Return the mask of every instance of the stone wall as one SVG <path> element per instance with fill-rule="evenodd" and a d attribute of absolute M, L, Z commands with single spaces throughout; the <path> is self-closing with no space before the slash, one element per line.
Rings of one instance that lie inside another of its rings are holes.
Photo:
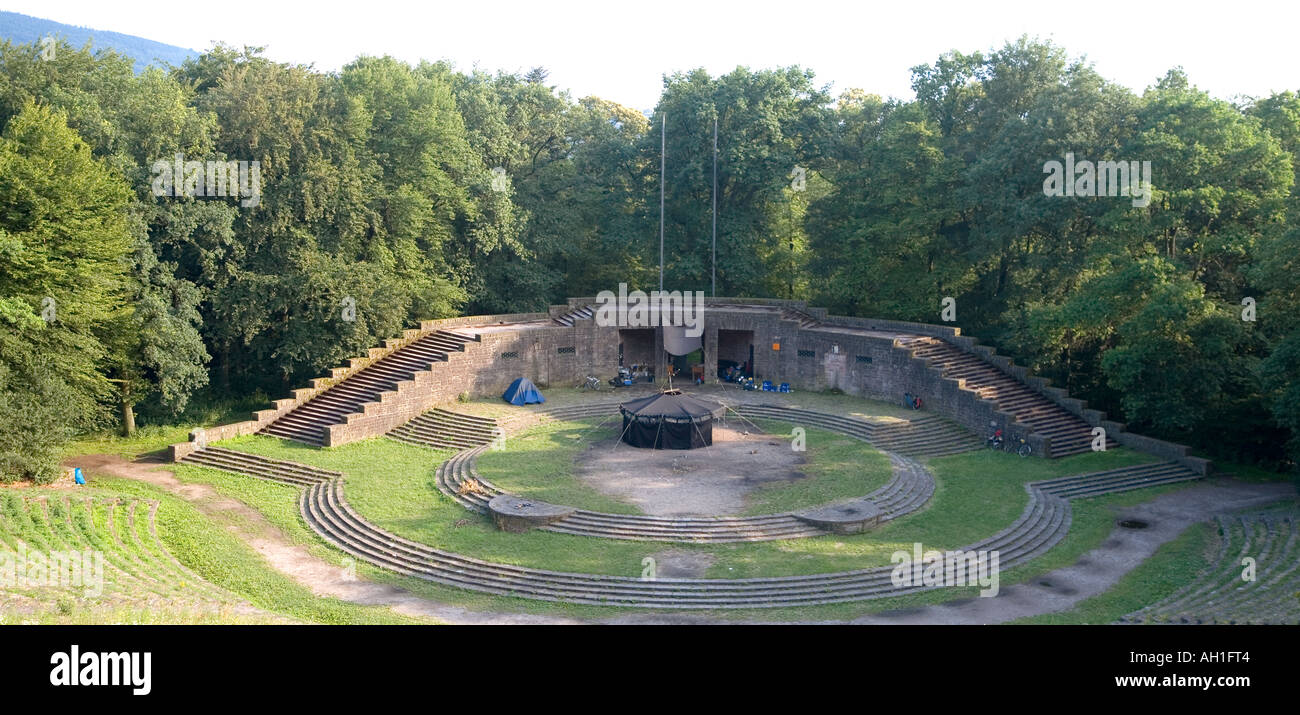
<path fill-rule="evenodd" d="M 705 346 L 706 379 L 715 380 L 717 359 L 748 360 L 752 334 L 754 375 L 757 379 L 791 383 L 797 390 L 839 390 L 849 394 L 900 404 L 905 392 L 921 396 L 926 407 L 984 436 L 996 425 L 1013 438 L 1027 438 L 1037 454 L 1047 455 L 1049 444 L 1013 423 L 1013 417 L 932 368 L 887 337 L 802 329 L 798 320 L 786 320 L 777 308 L 795 310 L 821 321 L 822 326 L 933 336 L 979 357 L 1092 425 L 1105 427 L 1109 435 L 1121 444 L 1179 462 L 1200 473 L 1208 472 L 1208 461 L 1190 456 L 1187 447 L 1125 432 L 1124 425 L 1106 420 L 1105 414 L 1087 406 L 951 326 L 828 315 L 825 310 L 797 301 L 722 298 L 705 300 L 712 307 L 706 321 Z M 663 374 L 662 339 L 658 332 L 601 328 L 591 319 L 578 319 L 568 328 L 551 320 L 595 299 L 571 298 L 566 305 L 552 306 L 548 312 L 465 317 L 421 322 L 421 327 L 371 350 L 283 400 L 276 400 L 274 409 L 258 411 L 254 420 L 209 428 L 205 438 L 210 442 L 255 432 L 347 376 L 432 330 L 490 326 L 462 352 L 405 382 L 341 424 L 328 427 L 326 445 L 337 445 L 383 434 L 439 404 L 455 401 L 462 393 L 477 397 L 501 393 L 515 377 L 527 377 L 544 389 L 552 385 L 577 385 L 589 374 L 604 379 L 618 367 L 618 344 L 624 343 L 624 364 L 655 362 L 657 374 Z M 194 450 L 193 434 L 190 443 L 172 446 L 173 459 Z M 768 306 L 774 309 L 727 309 L 734 304 Z"/>
<path fill-rule="evenodd" d="M 655 364 L 655 338 L 653 329 L 619 329 L 617 333 L 619 339 L 623 345 L 623 366 Z M 617 346 L 614 347 L 617 355 Z"/>
<path fill-rule="evenodd" d="M 591 320 L 578 320 L 573 327 L 554 325 L 521 327 L 517 329 L 481 332 L 478 341 L 465 343 L 465 352 L 451 352 L 448 361 L 416 374 L 414 379 L 400 383 L 397 390 L 384 393 L 380 401 L 365 405 L 362 412 L 348 416 L 346 423 L 327 427 L 325 446 L 335 446 L 384 434 L 437 405 L 456 401 L 463 393 L 474 397 L 499 395 L 518 377 L 528 378 L 544 390 L 553 385 L 577 386 L 589 374 L 597 375 L 612 374 L 617 365 L 616 329 L 599 327 Z"/>

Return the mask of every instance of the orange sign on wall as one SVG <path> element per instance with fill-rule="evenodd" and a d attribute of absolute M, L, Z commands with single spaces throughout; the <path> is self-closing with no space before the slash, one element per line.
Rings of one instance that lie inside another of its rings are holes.
<path fill-rule="evenodd" d="M 780 343 L 775 341 L 772 345 L 772 350 L 775 351 L 779 351 L 780 349 Z"/>

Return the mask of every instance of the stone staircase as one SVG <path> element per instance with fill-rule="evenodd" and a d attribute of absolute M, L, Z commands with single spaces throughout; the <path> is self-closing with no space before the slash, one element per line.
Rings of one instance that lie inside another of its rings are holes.
<path fill-rule="evenodd" d="M 1173 624 L 1300 624 L 1300 514 L 1293 508 L 1288 510 L 1217 517 L 1214 523 L 1219 533 L 1219 546 L 1214 562 L 1193 581 L 1159 602 L 1123 617 L 1120 623 Z M 1254 581 L 1242 579 L 1246 557 L 1255 559 Z"/>
<path fill-rule="evenodd" d="M 240 473 L 295 486 L 307 486 L 343 476 L 338 472 L 325 470 L 295 462 L 280 460 L 214 446 L 191 453 L 182 459 L 182 463 L 191 464 Z"/>
<path fill-rule="evenodd" d="M 592 319 L 595 314 L 595 308 L 591 305 L 584 305 L 552 319 L 554 323 L 566 327 L 572 327 L 576 320 L 583 320 Z"/>
<path fill-rule="evenodd" d="M 1052 458 L 1091 452 L 1093 426 L 975 354 L 966 352 L 940 339 L 926 336 L 911 336 L 897 340 L 900 346 L 909 350 L 914 358 L 928 361 L 930 365 L 941 368 L 943 377 L 962 380 L 964 389 L 974 392 L 981 398 L 994 402 L 998 410 L 1012 414 L 1016 422 L 1026 425 L 1035 433 L 1050 440 Z M 1108 437 L 1107 448 L 1117 444 Z"/>
<path fill-rule="evenodd" d="M 776 419 L 794 424 L 819 427 L 856 437 L 884 451 L 915 457 L 945 456 L 981 448 L 982 444 L 978 437 L 958 425 L 932 414 L 921 414 L 907 422 L 883 424 L 796 408 L 773 405 L 743 404 L 735 408 L 742 416 Z"/>
<path fill-rule="evenodd" d="M 454 412 L 443 408 L 435 408 L 415 418 L 389 433 L 388 437 L 405 443 L 442 449 L 467 449 L 491 443 L 501 432 L 495 419 Z"/>
<path fill-rule="evenodd" d="M 822 324 L 817 318 L 803 311 L 793 308 L 783 308 L 781 312 L 782 319 L 787 320 L 794 320 L 799 322 L 800 329 L 806 329 L 818 327 Z"/>
<path fill-rule="evenodd" d="M 892 581 L 893 566 L 802 576 L 735 579 L 642 578 L 549 571 L 486 561 L 441 550 L 403 538 L 372 525 L 354 511 L 344 499 L 341 479 L 313 486 L 304 493 L 300 504 L 304 518 L 322 537 L 352 555 L 389 570 L 436 583 L 492 594 L 558 602 L 608 606 L 668 609 L 722 609 L 809 606 L 894 596 L 931 589 L 923 585 L 895 586 Z M 1002 569 L 1034 558 L 1056 544 L 1069 528 L 1068 501 L 1031 490 L 1031 501 L 1016 523 L 966 550 L 998 550 Z"/>
<path fill-rule="evenodd" d="M 317 446 L 323 446 L 327 427 L 345 422 L 348 415 L 362 412 L 365 404 L 379 401 L 384 393 L 397 390 L 401 383 L 414 379 L 417 373 L 432 370 L 437 363 L 446 362 L 452 352 L 464 352 L 469 337 L 448 331 L 439 330 L 424 335 L 348 376 L 326 390 L 266 426 L 259 433 Z"/>
<path fill-rule="evenodd" d="M 984 445 L 976 435 L 955 424 L 933 414 L 924 414 L 905 421 L 877 426 L 872 432 L 870 442 L 881 450 L 917 456 L 933 457 L 950 455 L 980 449 Z"/>
<path fill-rule="evenodd" d="M 1202 476 L 1174 462 L 1157 462 L 1036 482 L 1036 486 L 1045 492 L 1068 498 L 1094 496 L 1201 479 Z"/>

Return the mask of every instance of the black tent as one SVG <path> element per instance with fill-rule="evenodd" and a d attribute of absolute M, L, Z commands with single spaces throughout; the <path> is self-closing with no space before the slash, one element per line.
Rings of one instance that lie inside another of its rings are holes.
<path fill-rule="evenodd" d="M 710 445 L 712 441 L 712 422 L 715 417 L 720 417 L 724 409 L 722 405 L 688 396 L 676 390 L 669 390 L 648 397 L 630 401 L 619 406 L 623 421 L 622 441 L 636 447 L 663 449 L 690 449 Z"/>

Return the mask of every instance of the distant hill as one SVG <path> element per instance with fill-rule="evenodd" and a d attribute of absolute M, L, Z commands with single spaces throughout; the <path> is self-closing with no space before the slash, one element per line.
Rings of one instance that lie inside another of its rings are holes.
<path fill-rule="evenodd" d="M 65 24 L 12 12 L 0 11 L 0 39 L 7 39 L 16 44 L 40 43 L 43 37 L 51 36 L 65 40 L 75 47 L 82 48 L 89 39 L 94 50 L 111 49 L 132 59 L 137 73 L 150 64 L 163 64 L 180 65 L 184 60 L 199 56 L 196 51 L 122 33 L 96 30 Z"/>

